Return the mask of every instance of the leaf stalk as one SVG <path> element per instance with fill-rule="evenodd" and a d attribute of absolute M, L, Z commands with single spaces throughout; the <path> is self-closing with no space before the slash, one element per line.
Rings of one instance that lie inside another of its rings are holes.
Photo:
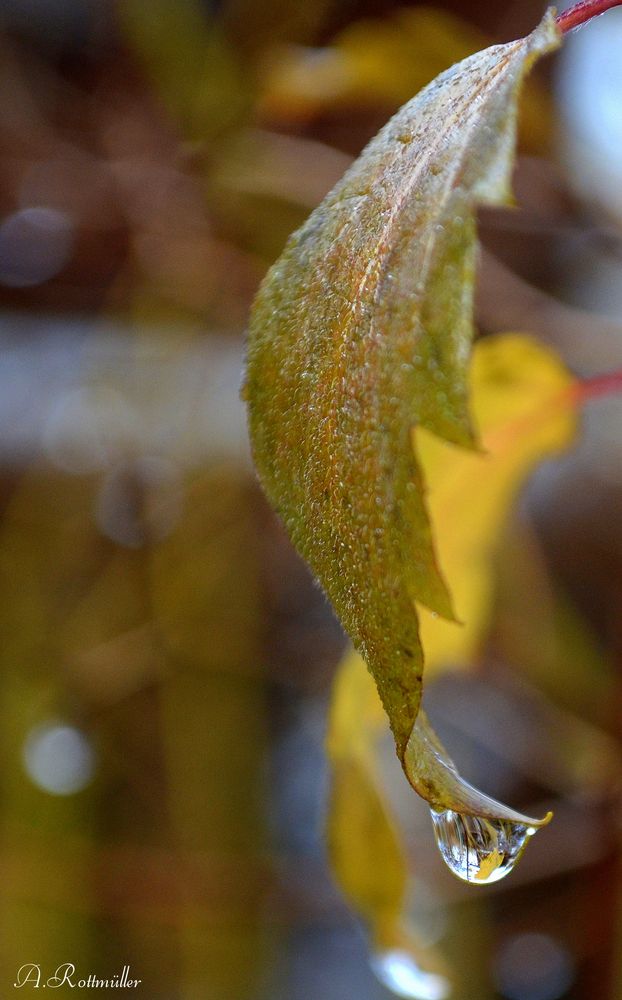
<path fill-rule="evenodd" d="M 574 28 L 584 24 L 591 19 L 605 12 L 610 9 L 622 5 L 622 0 L 580 0 L 580 2 L 569 8 L 556 18 L 556 22 L 558 27 L 562 33 L 566 33 Z"/>
<path fill-rule="evenodd" d="M 599 397 L 599 396 L 622 392 L 622 370 L 617 370 L 584 380 L 579 384 L 578 389 L 580 399 L 584 401 Z"/>

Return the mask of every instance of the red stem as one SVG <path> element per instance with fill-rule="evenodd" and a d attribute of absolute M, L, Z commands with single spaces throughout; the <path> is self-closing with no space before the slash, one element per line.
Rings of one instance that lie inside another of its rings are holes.
<path fill-rule="evenodd" d="M 622 392 L 622 370 L 619 370 L 590 378 L 579 382 L 577 388 L 579 398 L 583 401 L 612 393 Z"/>
<path fill-rule="evenodd" d="M 579 0 L 581 1 L 565 11 L 557 17 L 556 21 L 558 27 L 563 34 L 612 8 L 622 4 L 622 0 Z"/>

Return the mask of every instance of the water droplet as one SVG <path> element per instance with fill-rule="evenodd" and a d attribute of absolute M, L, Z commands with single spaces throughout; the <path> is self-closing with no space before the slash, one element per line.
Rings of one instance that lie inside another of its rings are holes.
<path fill-rule="evenodd" d="M 440 853 L 450 869 L 459 879 L 475 885 L 489 884 L 500 880 L 512 870 L 520 857 L 529 839 L 536 831 L 534 827 L 501 819 L 493 819 L 463 814 L 450 810 L 439 812 L 431 810 L 435 834 Z"/>
<path fill-rule="evenodd" d="M 409 952 L 401 949 L 390 949 L 378 952 L 371 957 L 370 964 L 373 972 L 383 985 L 397 996 L 411 1000 L 445 1000 L 450 996 L 451 988 L 447 979 L 440 975 L 422 970 Z"/>

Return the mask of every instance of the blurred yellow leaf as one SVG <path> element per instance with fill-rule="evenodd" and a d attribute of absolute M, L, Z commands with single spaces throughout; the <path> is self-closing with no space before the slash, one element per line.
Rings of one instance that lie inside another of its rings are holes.
<path fill-rule="evenodd" d="M 422 6 L 398 9 L 385 19 L 363 19 L 350 25 L 337 35 L 329 46 L 319 49 L 292 46 L 279 48 L 266 61 L 260 105 L 261 112 L 268 117 L 307 120 L 332 109 L 370 107 L 397 108 L 449 66 L 490 44 L 490 39 L 466 20 L 441 8 Z M 521 144 L 531 151 L 541 150 L 550 140 L 552 115 L 549 99 L 541 86 L 530 80 L 523 96 L 521 112 Z"/>
<path fill-rule="evenodd" d="M 407 875 L 406 863 L 397 831 L 391 819 L 375 764 L 374 745 L 378 728 L 376 712 L 380 705 L 371 676 L 357 664 L 354 653 L 341 666 L 334 688 L 328 745 L 332 766 L 331 797 L 328 824 L 328 842 L 331 861 L 340 885 L 351 902 L 373 928 L 373 937 L 382 936 L 400 920 L 406 887 Z M 353 713 L 350 721 L 341 729 L 347 713 Z"/>
<path fill-rule="evenodd" d="M 543 456 L 562 450 L 570 443 L 575 431 L 575 400 L 569 390 L 574 381 L 553 352 L 522 335 L 503 335 L 478 342 L 473 354 L 471 373 L 471 396 L 474 421 L 478 428 L 482 452 L 468 452 L 447 443 L 421 429 L 412 431 L 428 487 L 428 503 L 431 519 L 436 528 L 440 562 L 452 592 L 459 624 L 442 619 L 423 607 L 419 609 L 421 635 L 427 670 L 446 663 L 454 665 L 472 660 L 488 614 L 492 593 L 492 552 L 510 503 L 528 470 Z"/>
<path fill-rule="evenodd" d="M 374 683 L 359 656 L 352 652 L 345 656 L 338 670 L 333 690 L 327 738 L 327 748 L 331 764 L 331 787 L 327 825 L 328 850 L 334 875 L 348 901 L 364 920 L 377 958 L 396 949 L 406 954 L 422 976 L 438 976 L 441 989 L 443 965 L 436 952 L 421 946 L 405 918 L 404 907 L 408 884 L 408 867 L 404 846 L 383 789 L 376 759 L 378 738 L 387 732 L 386 721 Z"/>

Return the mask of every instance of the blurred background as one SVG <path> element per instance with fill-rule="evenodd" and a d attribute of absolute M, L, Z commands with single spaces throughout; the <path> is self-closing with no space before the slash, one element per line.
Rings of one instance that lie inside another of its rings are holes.
<path fill-rule="evenodd" d="M 251 469 L 240 394 L 245 322 L 257 284 L 288 238 L 392 112 L 445 67 L 480 47 L 526 34 L 542 17 L 541 2 L 450 0 L 430 6 L 384 0 L 5 0 L 0 7 L 0 684 L 1 994 L 10 994 L 19 966 L 37 962 L 45 974 L 70 961 L 81 976 L 113 977 L 127 964 L 141 987 L 115 993 L 159 1000 L 385 1000 L 392 995 L 370 968 L 365 933 L 331 879 L 322 835 L 328 782 L 323 743 L 331 680 L 346 643 L 330 610 L 264 501 Z M 524 489 L 492 551 L 497 583 L 488 636 L 476 668 L 450 663 L 427 690 L 428 712 L 468 779 L 532 814 L 552 806 L 557 817 L 508 881 L 475 891 L 453 880 L 437 856 L 426 806 L 415 800 L 388 754 L 385 777 L 404 822 L 414 878 L 408 912 L 424 944 L 442 953 L 457 1000 L 622 999 L 622 868 L 618 754 L 622 730 L 622 407 L 610 396 L 586 407 L 580 441 L 568 456 L 540 467 Z M 521 118 L 516 210 L 483 214 L 478 326 L 481 333 L 526 329 L 556 347 L 574 371 L 586 376 L 622 366 L 622 13 L 614 12 L 569 37 L 561 55 L 546 61 L 528 83 Z M 397 996 L 420 996 L 396 978 Z"/>

